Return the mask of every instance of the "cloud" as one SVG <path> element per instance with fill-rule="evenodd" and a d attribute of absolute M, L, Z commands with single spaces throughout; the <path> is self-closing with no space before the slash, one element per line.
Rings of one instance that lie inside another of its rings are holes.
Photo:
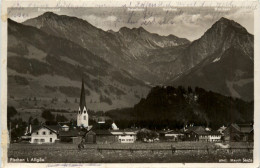
<path fill-rule="evenodd" d="M 87 21 L 91 24 L 99 28 L 102 28 L 103 30 L 107 30 L 111 29 L 111 27 L 115 26 L 115 22 L 116 22 L 118 18 L 117 17 L 113 15 L 105 17 L 102 17 L 94 15 L 86 15 L 81 18 Z"/>

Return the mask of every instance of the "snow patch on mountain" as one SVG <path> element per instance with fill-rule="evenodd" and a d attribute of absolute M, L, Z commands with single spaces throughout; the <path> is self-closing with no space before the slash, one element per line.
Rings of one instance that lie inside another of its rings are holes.
<path fill-rule="evenodd" d="M 216 58 L 211 62 L 215 63 L 213 62 L 217 62 L 222 58 L 220 57 Z"/>

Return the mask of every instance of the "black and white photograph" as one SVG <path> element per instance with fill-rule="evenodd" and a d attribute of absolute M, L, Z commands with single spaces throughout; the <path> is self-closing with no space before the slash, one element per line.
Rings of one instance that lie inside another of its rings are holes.
<path fill-rule="evenodd" d="M 64 163 L 236 163 L 250 164 L 254 163 L 255 102 L 254 81 L 255 11 L 252 7 L 200 6 L 196 7 L 167 5 L 163 6 L 150 4 L 142 5 L 133 6 L 106 7 L 101 5 L 97 7 L 49 7 L 45 6 L 15 7 L 7 7 L 6 22 L 7 26 L 6 57 L 6 80 L 7 89 L 6 101 L 7 163 L 17 164 L 26 163 Z"/>

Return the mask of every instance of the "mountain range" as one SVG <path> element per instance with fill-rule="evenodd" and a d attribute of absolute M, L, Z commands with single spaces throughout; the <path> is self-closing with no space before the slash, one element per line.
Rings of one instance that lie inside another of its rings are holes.
<path fill-rule="evenodd" d="M 77 98 L 79 94 L 81 77 L 84 76 L 87 93 L 91 96 L 91 102 L 101 102 L 103 110 L 131 106 L 138 102 L 140 98 L 146 96 L 151 87 L 157 85 L 189 86 L 194 87 L 198 86 L 225 95 L 240 98 L 246 100 L 253 100 L 254 64 L 254 36 L 239 24 L 232 20 L 222 18 L 215 23 L 198 39 L 192 42 L 184 38 L 180 38 L 173 35 L 163 36 L 149 32 L 141 27 L 131 29 L 123 26 L 119 31 L 104 31 L 79 18 L 56 14 L 51 12 L 46 12 L 44 14 L 21 23 L 17 23 L 9 19 L 8 24 L 8 94 L 20 97 L 24 96 L 33 97 L 66 97 Z"/>

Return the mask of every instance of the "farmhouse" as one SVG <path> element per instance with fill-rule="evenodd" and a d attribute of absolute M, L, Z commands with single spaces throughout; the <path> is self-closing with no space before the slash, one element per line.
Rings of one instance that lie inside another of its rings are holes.
<path fill-rule="evenodd" d="M 134 143 L 136 140 L 136 131 L 134 130 L 111 130 L 111 134 L 114 135 L 116 141 L 118 141 L 120 143 Z"/>
<path fill-rule="evenodd" d="M 38 125 L 32 125 L 31 128 L 31 139 L 30 143 L 53 143 L 58 139 L 59 129 L 61 129 L 57 126 L 53 126 L 39 125 Z"/>
<path fill-rule="evenodd" d="M 253 125 L 249 124 L 237 124 L 233 123 L 223 131 L 224 135 L 224 140 L 227 141 L 253 141 L 254 139 L 254 134 Z"/>
<path fill-rule="evenodd" d="M 221 141 L 221 133 L 220 133 L 217 131 L 209 131 L 208 134 L 208 141 L 211 142 L 217 142 Z"/>
<path fill-rule="evenodd" d="M 217 130 L 220 134 L 224 134 L 223 131 L 228 127 L 225 127 L 224 125 Z"/>
<path fill-rule="evenodd" d="M 86 131 L 82 129 L 78 128 L 72 128 L 74 129 L 65 130 L 61 130 L 59 133 L 59 137 L 61 142 L 71 142 L 77 144 L 81 142 L 82 138 L 86 133 Z"/>
<path fill-rule="evenodd" d="M 97 130 L 93 130 L 93 131 L 96 135 L 96 142 L 99 143 L 112 143 L 117 141 L 116 137 L 108 130 L 103 130 L 99 129 Z"/>
<path fill-rule="evenodd" d="M 82 140 L 83 140 L 83 143 L 90 144 L 96 143 L 96 133 L 91 130 L 89 131 L 85 134 L 85 135 Z"/>
<path fill-rule="evenodd" d="M 190 127 L 185 133 L 185 140 L 192 141 L 197 141 L 212 142 L 216 142 L 221 140 L 221 134 L 219 132 L 215 131 L 210 131 L 210 129 L 205 128 L 201 126 L 193 126 L 195 127 Z"/>
<path fill-rule="evenodd" d="M 159 133 L 160 139 L 170 141 L 178 141 L 183 139 L 184 138 L 184 134 L 179 131 L 173 130 L 168 130 L 166 131 L 160 131 Z"/>
<path fill-rule="evenodd" d="M 195 126 L 191 127 L 187 127 L 189 128 L 184 132 L 185 136 L 185 140 L 190 141 L 206 141 L 208 137 L 207 138 L 207 134 L 205 130 L 205 127 L 199 126 Z"/>

